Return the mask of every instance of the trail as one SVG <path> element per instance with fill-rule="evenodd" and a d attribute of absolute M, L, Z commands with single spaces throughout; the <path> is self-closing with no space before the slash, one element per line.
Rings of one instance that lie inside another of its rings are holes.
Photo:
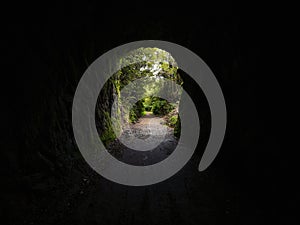
<path fill-rule="evenodd" d="M 163 117 L 158 117 L 150 113 L 146 113 L 146 115 L 140 118 L 137 123 L 130 125 L 130 129 L 124 130 L 120 138 L 125 138 L 128 140 L 136 138 L 143 140 L 145 143 L 158 140 L 162 140 L 158 146 L 148 151 L 143 151 L 142 149 L 139 151 L 131 149 L 123 144 L 118 140 L 115 141 L 108 146 L 109 152 L 119 160 L 128 164 L 137 165 L 149 165 L 154 164 L 166 158 L 174 151 L 176 147 L 178 142 L 172 133 L 174 129 L 169 127 L 165 125 L 165 121 Z"/>
<path fill-rule="evenodd" d="M 213 169 L 201 174 L 198 170 L 199 157 L 194 157 L 185 165 L 183 169 L 170 178 L 154 185 L 137 187 L 121 185 L 110 181 L 102 177 L 91 170 L 89 177 L 83 177 L 77 172 L 69 176 L 70 184 L 62 190 L 49 190 L 46 196 L 52 196 L 40 206 L 44 211 L 33 211 L 23 224 L 43 224 L 47 225 L 58 224 L 74 225 L 89 224 L 117 224 L 126 225 L 189 224 L 213 225 L 218 224 L 239 224 L 237 220 L 238 206 L 238 199 L 234 187 L 225 180 L 223 176 L 218 176 Z M 149 151 L 137 151 L 127 148 L 117 140 L 111 143 L 109 150 L 118 160 L 135 165 L 145 165 L 154 164 L 168 157 L 177 146 L 177 141 L 173 134 L 173 129 L 168 127 L 162 143 L 154 149 Z M 133 135 L 145 140 L 149 139 L 149 133 L 159 138 L 163 135 L 161 131 L 166 128 L 164 118 L 158 117 L 151 114 L 146 114 L 136 123 L 129 126 Z M 125 130 L 122 135 L 128 135 L 128 131 Z"/>

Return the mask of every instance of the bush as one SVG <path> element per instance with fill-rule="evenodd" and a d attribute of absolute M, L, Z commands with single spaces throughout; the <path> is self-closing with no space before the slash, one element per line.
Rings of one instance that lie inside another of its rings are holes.
<path fill-rule="evenodd" d="M 152 111 L 152 98 L 151 97 L 148 97 L 144 98 L 142 102 L 144 107 L 145 111 Z"/>
<path fill-rule="evenodd" d="M 130 110 L 129 115 L 129 121 L 134 123 L 135 122 L 142 116 L 144 111 L 145 111 L 144 106 L 141 100 L 139 101 L 135 104 L 133 106 Z"/>
<path fill-rule="evenodd" d="M 174 109 L 174 106 L 171 104 L 167 102 L 168 101 L 160 98 L 154 97 L 152 99 L 152 103 L 151 105 L 152 111 L 154 115 L 158 115 L 162 116 L 167 114 L 172 110 Z"/>
<path fill-rule="evenodd" d="M 174 136 L 178 138 L 180 137 L 181 130 L 181 126 L 180 117 L 178 117 L 174 128 Z"/>
<path fill-rule="evenodd" d="M 175 127 L 176 124 L 178 119 L 178 115 L 175 115 L 171 117 L 169 122 L 171 127 Z"/>

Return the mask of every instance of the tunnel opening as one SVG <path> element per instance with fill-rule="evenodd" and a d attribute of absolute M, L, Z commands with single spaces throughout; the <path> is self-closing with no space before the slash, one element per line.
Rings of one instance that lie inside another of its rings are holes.
<path fill-rule="evenodd" d="M 111 76 L 102 89 L 99 94 L 96 108 L 96 126 L 101 140 L 113 156 L 120 160 L 129 164 L 138 165 L 145 165 L 154 164 L 168 157 L 177 146 L 177 142 L 180 137 L 180 118 L 178 114 L 179 106 L 179 100 L 171 102 L 164 98 L 159 97 L 160 93 L 166 89 L 165 85 L 162 81 L 166 79 L 170 80 L 174 83 L 174 87 L 169 87 L 167 93 L 170 98 L 176 94 L 176 85 L 183 86 L 183 81 L 178 71 L 178 66 L 174 58 L 167 52 L 158 48 L 140 48 L 130 52 L 120 60 L 119 64 L 121 69 Z M 132 139 L 141 139 L 145 141 L 151 141 L 161 139 L 161 143 L 154 148 L 147 151 L 140 149 L 141 153 L 135 148 L 129 147 L 121 141 L 126 139 L 126 143 L 132 143 Z M 133 85 L 128 92 L 135 88 L 137 94 L 143 93 L 144 98 L 138 99 L 132 94 L 126 93 L 126 86 Z M 138 87 L 133 84 L 133 81 L 144 78 L 148 79 L 142 86 Z M 135 102 L 129 109 L 125 106 L 131 101 Z M 112 119 L 112 109 L 118 115 Z M 114 104 L 117 98 L 119 104 Z M 127 114 L 125 118 L 120 115 Z M 121 98 L 126 95 L 128 98 Z"/>

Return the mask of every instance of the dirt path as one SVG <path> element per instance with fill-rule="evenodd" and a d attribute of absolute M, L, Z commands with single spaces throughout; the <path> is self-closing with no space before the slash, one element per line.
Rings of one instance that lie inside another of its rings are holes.
<path fill-rule="evenodd" d="M 29 208 L 26 220 L 17 224 L 24 224 L 28 225 L 37 224 L 50 225 L 57 224 L 76 225 L 89 224 L 93 225 L 104 224 L 136 225 L 179 224 L 201 224 L 205 225 L 226 224 L 240 224 L 238 214 L 239 198 L 234 186 L 227 182 L 222 172 L 218 175 L 213 168 L 203 173 L 199 173 L 198 166 L 200 155 L 196 155 L 185 165 L 183 169 L 170 178 L 154 185 L 137 187 L 120 185 L 103 178 L 86 165 L 82 165 L 81 170 L 75 170 L 63 180 L 50 180 L 49 183 L 56 183 L 58 188 L 46 192 L 36 193 L 38 200 L 25 208 Z M 142 165 L 153 164 L 167 158 L 177 145 L 177 141 L 173 135 L 173 129 L 168 128 L 168 132 L 159 146 L 151 151 L 135 151 L 124 146 L 118 140 L 110 144 L 110 152 L 121 161 L 136 165 Z M 140 138 L 148 139 L 148 130 L 159 136 L 161 130 L 165 127 L 163 118 L 147 114 L 130 127 L 135 131 L 139 130 Z M 80 171 L 85 171 L 83 176 Z"/>
<path fill-rule="evenodd" d="M 173 129 L 165 125 L 165 121 L 163 118 L 155 116 L 151 113 L 147 113 L 147 114 L 139 119 L 137 123 L 131 125 L 129 129 L 125 130 L 122 134 L 120 138 L 121 140 L 125 139 L 128 143 L 132 143 L 132 140 L 137 139 L 141 142 L 133 143 L 134 148 L 133 149 L 126 146 L 121 141 L 117 140 L 110 144 L 108 148 L 111 154 L 113 155 L 119 160 L 128 164 L 135 165 L 149 165 L 154 164 L 168 157 L 175 149 L 177 145 L 177 141 L 173 134 Z M 139 147 L 153 144 L 153 142 L 158 142 L 154 144 L 155 148 L 148 148 L 152 150 L 147 150 L 139 149 Z"/>

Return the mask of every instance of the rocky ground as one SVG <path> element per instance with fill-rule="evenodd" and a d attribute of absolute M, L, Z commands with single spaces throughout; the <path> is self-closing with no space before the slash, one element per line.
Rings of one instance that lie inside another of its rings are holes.
<path fill-rule="evenodd" d="M 178 140 L 174 137 L 173 132 L 174 129 L 167 126 L 164 124 L 166 123 L 164 118 L 155 116 L 148 112 L 145 116 L 141 117 L 135 124 L 131 124 L 129 128 L 122 133 L 121 139 L 126 138 L 127 140 L 131 138 L 135 138 L 142 139 L 147 144 L 152 144 L 148 142 L 156 140 L 162 140 L 158 146 L 148 151 L 142 151 L 134 150 L 126 146 L 120 141 L 117 139 L 109 145 L 109 152 L 113 155 L 119 160 L 128 164 L 137 165 L 149 165 L 154 164 L 168 157 L 173 151 L 176 148 Z"/>

